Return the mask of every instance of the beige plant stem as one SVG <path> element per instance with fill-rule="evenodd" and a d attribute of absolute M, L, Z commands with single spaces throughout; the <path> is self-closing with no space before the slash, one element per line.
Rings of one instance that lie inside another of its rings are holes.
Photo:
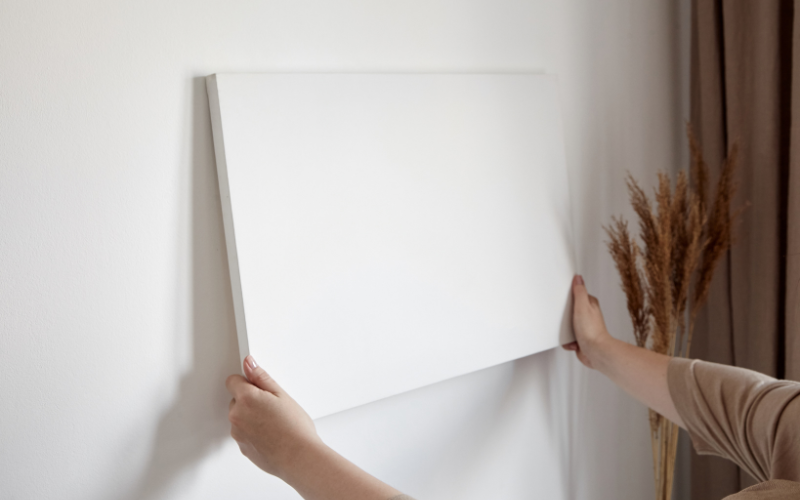
<path fill-rule="evenodd" d="M 689 127 L 688 132 L 692 159 L 689 175 L 682 171 L 677 174 L 674 190 L 667 174 L 659 173 L 653 204 L 636 180 L 630 174 L 626 180 L 633 209 L 639 220 L 639 236 L 642 248 L 628 229 L 627 221 L 616 217 L 605 229 L 609 237 L 608 248 L 618 270 L 632 323 L 636 344 L 662 354 L 688 357 L 697 314 L 707 298 L 711 280 L 718 263 L 727 252 L 733 239 L 733 225 L 743 208 L 731 213 L 730 204 L 736 190 L 734 175 L 739 150 L 734 144 L 722 166 L 713 200 L 708 200 L 708 170 L 696 140 Z M 651 409 L 649 414 L 656 500 L 671 500 L 678 438 L 678 426 Z"/>

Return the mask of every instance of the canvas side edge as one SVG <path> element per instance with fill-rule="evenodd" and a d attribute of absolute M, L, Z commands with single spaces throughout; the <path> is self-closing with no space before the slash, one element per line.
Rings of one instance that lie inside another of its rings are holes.
<path fill-rule="evenodd" d="M 567 155 L 566 134 L 564 118 L 564 108 L 559 77 L 555 73 L 542 75 L 553 88 L 552 93 L 558 122 L 555 126 L 561 139 L 559 147 L 565 171 L 569 218 L 568 219 L 570 246 L 570 261 L 573 272 L 578 274 L 577 243 L 573 186 L 573 180 Z M 571 280 L 567 292 L 567 298 L 564 309 L 559 334 L 559 344 L 564 345 L 576 340 L 572 324 L 572 315 L 573 303 Z"/>
<path fill-rule="evenodd" d="M 206 76 L 206 82 L 209 105 L 216 164 L 220 194 L 221 205 L 233 302 L 240 358 L 241 363 L 249 353 L 249 346 L 246 325 L 243 298 L 236 243 L 227 165 L 217 75 Z"/>

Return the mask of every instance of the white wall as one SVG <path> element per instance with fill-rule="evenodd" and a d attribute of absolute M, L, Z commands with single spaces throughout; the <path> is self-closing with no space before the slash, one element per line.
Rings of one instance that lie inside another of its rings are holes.
<path fill-rule="evenodd" d="M 651 183 L 656 168 L 672 169 L 682 158 L 686 38 L 679 10 L 671 1 L 418 0 L 102 1 L 2 0 L 0 10 L 0 498 L 123 499 L 297 498 L 291 490 L 251 466 L 228 436 L 225 375 L 237 371 L 237 355 L 206 95 L 202 76 L 221 71 L 315 70 L 479 71 L 544 69 L 561 77 L 580 264 L 592 292 L 601 297 L 610 329 L 630 339 L 628 320 L 600 228 L 613 213 L 628 213 L 622 175 L 628 169 Z M 583 368 L 565 353 L 550 351 L 319 420 L 318 428 L 328 442 L 367 469 L 420 499 L 596 499 L 647 498 L 653 493 L 646 411 L 601 377 Z"/>

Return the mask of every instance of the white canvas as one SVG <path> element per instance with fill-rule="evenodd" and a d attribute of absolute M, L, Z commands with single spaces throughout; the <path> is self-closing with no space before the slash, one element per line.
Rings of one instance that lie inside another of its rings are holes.
<path fill-rule="evenodd" d="M 207 79 L 237 327 L 242 359 L 249 353 L 315 418 L 554 347 L 572 339 L 568 315 L 571 277 L 574 271 L 569 194 L 556 78 L 535 74 L 276 74 L 217 74 Z"/>

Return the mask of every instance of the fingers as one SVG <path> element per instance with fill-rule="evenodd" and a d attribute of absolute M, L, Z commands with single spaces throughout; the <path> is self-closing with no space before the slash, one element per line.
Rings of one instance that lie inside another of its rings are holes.
<path fill-rule="evenodd" d="M 283 392 L 282 388 L 278 384 L 265 370 L 258 365 L 252 356 L 248 355 L 244 361 L 244 371 L 251 383 L 263 390 L 277 395 Z"/>
<path fill-rule="evenodd" d="M 577 357 L 581 363 L 590 368 L 592 368 L 591 362 L 587 356 L 582 352 L 578 343 L 576 342 L 572 342 L 561 347 L 566 350 L 575 352 Z"/>
<path fill-rule="evenodd" d="M 232 375 L 227 378 L 226 383 L 227 390 L 236 398 L 249 393 L 247 391 L 255 391 L 256 388 L 277 395 L 284 392 L 274 379 L 267 374 L 262 368 L 258 366 L 252 356 L 246 356 L 244 363 L 244 371 L 247 378 L 237 375 Z"/>
<path fill-rule="evenodd" d="M 588 294 L 583 278 L 579 275 L 574 275 L 572 288 L 574 301 L 574 308 L 576 311 L 581 309 L 588 305 L 592 306 L 599 309 L 599 300 L 594 296 Z"/>
<path fill-rule="evenodd" d="M 577 341 L 572 341 L 572 342 L 562 345 L 562 349 L 569 351 L 574 351 L 578 350 L 578 345 Z"/>
<path fill-rule="evenodd" d="M 228 391 L 235 397 L 240 394 L 249 386 L 252 385 L 245 378 L 238 374 L 236 375 L 232 375 L 227 378 L 225 384 Z"/>
<path fill-rule="evenodd" d="M 587 303 L 589 295 L 586 289 L 584 281 L 581 275 L 575 275 L 573 279 L 572 288 L 573 297 L 575 306 L 581 306 Z"/>

